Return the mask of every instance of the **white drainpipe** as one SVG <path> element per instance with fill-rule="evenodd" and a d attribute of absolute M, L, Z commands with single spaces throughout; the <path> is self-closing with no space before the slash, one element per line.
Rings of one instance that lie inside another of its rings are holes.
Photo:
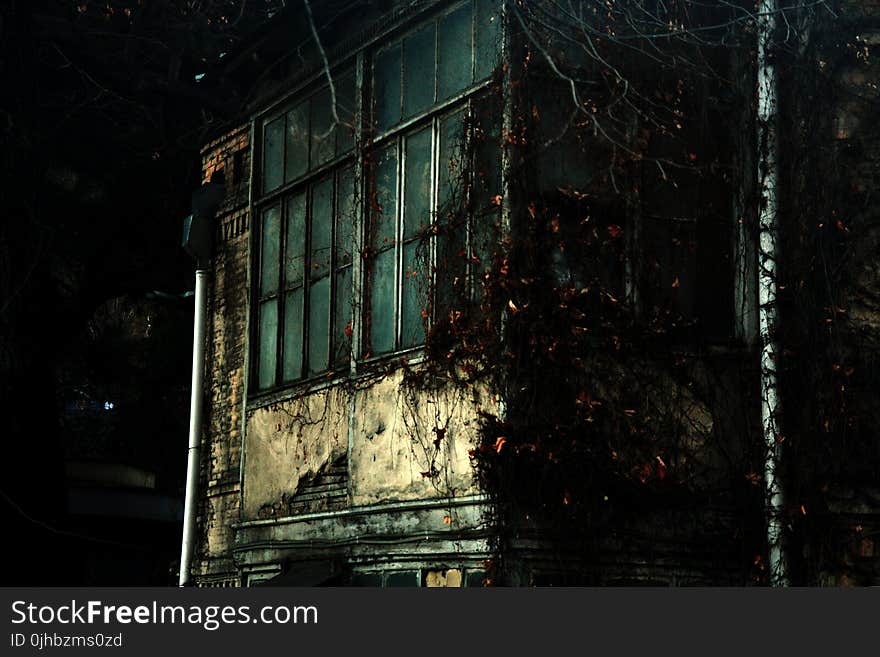
<path fill-rule="evenodd" d="M 784 502 L 782 482 L 777 476 L 781 450 L 779 419 L 780 409 L 777 382 L 777 362 L 780 351 L 776 332 L 778 319 L 777 296 L 778 182 L 779 141 L 778 136 L 778 85 L 776 65 L 772 58 L 771 45 L 776 29 L 776 16 L 778 12 L 778 0 L 761 0 L 758 5 L 757 68 L 757 89 L 758 181 L 760 194 L 758 286 L 759 316 L 759 328 L 761 344 L 761 405 L 762 427 L 766 453 L 764 467 L 767 525 L 768 562 L 771 586 L 789 586 L 789 581 L 783 546 L 783 520 Z"/>
<path fill-rule="evenodd" d="M 200 431 L 201 425 L 205 362 L 205 347 L 207 312 L 207 297 L 208 269 L 196 269 L 194 328 L 191 397 L 186 486 L 183 533 L 181 548 L 179 586 L 183 587 L 190 585 L 193 556 L 196 540 L 196 520 L 198 500 L 197 498 L 200 460 Z"/>

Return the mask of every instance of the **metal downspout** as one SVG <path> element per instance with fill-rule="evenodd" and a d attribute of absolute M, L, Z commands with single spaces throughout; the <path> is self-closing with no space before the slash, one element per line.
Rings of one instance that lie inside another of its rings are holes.
<path fill-rule="evenodd" d="M 191 584 L 191 571 L 196 539 L 196 519 L 198 502 L 197 498 L 200 460 L 200 445 L 205 363 L 207 312 L 207 286 L 209 274 L 207 269 L 198 268 L 195 277 L 195 302 L 190 415 L 184 519 L 180 561 L 179 586 L 184 587 Z"/>

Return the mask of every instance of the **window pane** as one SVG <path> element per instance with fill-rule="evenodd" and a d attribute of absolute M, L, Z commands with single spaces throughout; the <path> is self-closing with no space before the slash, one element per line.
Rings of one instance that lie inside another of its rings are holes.
<path fill-rule="evenodd" d="M 309 371 L 312 374 L 328 370 L 329 360 L 330 284 L 330 278 L 327 276 L 312 283 L 309 298 L 309 326 L 308 355 Z"/>
<path fill-rule="evenodd" d="M 435 66 L 435 24 L 431 23 L 409 37 L 404 42 L 404 82 L 403 105 L 403 119 L 411 116 L 430 107 L 434 102 Z"/>
<path fill-rule="evenodd" d="M 440 229 L 437 236 L 436 291 L 437 317 L 445 315 L 456 306 L 456 301 L 463 298 L 467 258 L 467 221 L 463 210 L 464 188 L 464 112 L 460 111 L 442 120 L 440 127 L 440 156 L 438 190 L 438 221 Z"/>
<path fill-rule="evenodd" d="M 425 318 L 428 312 L 427 294 L 429 285 L 427 255 L 422 248 L 420 253 L 419 242 L 412 242 L 404 246 L 404 267 L 402 283 L 402 323 L 401 346 L 405 348 L 422 344 L 425 338 Z"/>
<path fill-rule="evenodd" d="M 335 147 L 335 130 L 333 126 L 333 120 L 331 104 L 331 95 L 328 87 L 315 94 L 311 100 L 311 169 L 315 168 L 333 159 Z"/>
<path fill-rule="evenodd" d="M 263 218 L 261 246 L 261 260 L 260 293 L 261 297 L 277 292 L 279 280 L 280 213 L 278 206 L 273 206 L 264 211 Z"/>
<path fill-rule="evenodd" d="M 305 263 L 305 195 L 301 193 L 288 199 L 287 208 L 288 212 L 285 257 L 285 276 L 286 286 L 290 287 L 301 284 L 303 280 Z"/>
<path fill-rule="evenodd" d="M 276 188 L 281 184 L 284 174 L 284 152 L 283 148 L 284 130 L 284 117 L 282 116 L 265 126 L 264 141 L 263 172 L 263 191 L 268 192 Z"/>
<path fill-rule="evenodd" d="M 441 20 L 440 25 L 438 56 L 438 100 L 444 100 L 468 86 L 472 80 L 472 41 L 471 6 L 469 2 L 445 17 Z"/>
<path fill-rule="evenodd" d="M 370 328 L 370 351 L 374 354 L 386 353 L 394 348 L 394 334 L 395 330 L 394 309 L 395 249 L 389 249 L 375 256 L 371 276 L 371 292 L 369 324 Z"/>
<path fill-rule="evenodd" d="M 386 581 L 386 587 L 419 587 L 419 574 L 415 571 L 401 571 L 388 574 Z"/>
<path fill-rule="evenodd" d="M 291 181 L 301 176 L 308 170 L 309 150 L 308 136 L 309 132 L 308 102 L 304 102 L 287 113 L 287 138 L 286 171 L 285 181 Z"/>
<path fill-rule="evenodd" d="M 357 106 L 356 81 L 353 73 L 349 73 L 339 77 L 336 81 L 337 113 L 341 122 L 336 131 L 337 136 L 336 155 L 342 155 L 354 147 L 355 122 Z"/>
<path fill-rule="evenodd" d="M 333 178 L 329 177 L 316 184 L 313 188 L 311 226 L 311 259 L 310 270 L 312 279 L 327 275 L 330 271 L 331 259 L 332 209 Z"/>
<path fill-rule="evenodd" d="M 449 227 L 448 231 L 442 232 L 437 236 L 436 291 L 437 317 L 444 315 L 457 306 L 459 301 L 463 299 L 467 261 L 466 232 L 466 225 L 463 223 Z"/>
<path fill-rule="evenodd" d="M 258 383 L 260 389 L 265 389 L 274 385 L 275 379 L 277 332 L 277 299 L 273 299 L 260 305 L 259 330 L 259 337 Z"/>
<path fill-rule="evenodd" d="M 500 163 L 501 157 L 500 138 L 501 112 L 495 99 L 490 97 L 480 100 L 476 106 L 473 134 L 475 157 L 475 202 L 480 207 L 485 207 L 497 205 L 497 199 L 501 192 L 501 170 Z"/>
<path fill-rule="evenodd" d="M 500 38 L 501 34 L 500 25 L 500 9 L 498 0 L 476 0 L 476 33 L 475 56 L 475 80 L 482 80 L 490 75 L 498 63 L 501 47 Z"/>
<path fill-rule="evenodd" d="M 375 119 L 378 131 L 383 131 L 398 123 L 401 117 L 400 108 L 401 97 L 400 92 L 401 57 L 401 48 L 399 44 L 380 53 L 377 57 L 375 63 Z"/>
<path fill-rule="evenodd" d="M 425 129 L 406 138 L 405 155 L 404 232 L 404 239 L 410 238 L 430 225 L 431 149 L 431 129 Z"/>
<path fill-rule="evenodd" d="M 283 379 L 287 381 L 294 380 L 302 377 L 303 346 L 303 288 L 299 287 L 286 295 L 285 304 L 283 338 Z"/>
<path fill-rule="evenodd" d="M 333 360 L 335 365 L 341 365 L 347 362 L 349 358 L 351 341 L 351 267 L 346 267 L 336 272 L 336 289 L 334 323 L 334 356 Z"/>
<path fill-rule="evenodd" d="M 394 243 L 396 236 L 397 186 L 397 165 L 396 148 L 391 146 L 378 154 L 375 173 L 373 213 L 373 246 L 378 249 L 386 247 Z"/>
<path fill-rule="evenodd" d="M 438 176 L 438 219 L 441 224 L 447 224 L 451 218 L 450 213 L 457 214 L 462 204 L 464 190 L 462 175 L 464 169 L 463 156 L 464 122 L 464 112 L 460 111 L 442 120 L 440 127 L 440 160 Z"/>
<path fill-rule="evenodd" d="M 337 221 L 336 244 L 337 266 L 348 264 L 352 262 L 353 242 L 353 229 L 356 207 L 354 177 L 353 167 L 350 167 L 341 171 L 338 175 L 337 200 Z"/>

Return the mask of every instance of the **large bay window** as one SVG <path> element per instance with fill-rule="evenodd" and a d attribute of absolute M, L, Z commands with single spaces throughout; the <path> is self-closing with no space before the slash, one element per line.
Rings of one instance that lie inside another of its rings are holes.
<path fill-rule="evenodd" d="M 328 84 L 296 97 L 283 108 L 259 121 L 262 168 L 254 187 L 256 221 L 253 334 L 255 387 L 263 390 L 348 369 L 352 358 L 367 359 L 421 346 L 439 307 L 449 302 L 453 289 L 472 284 L 480 267 L 486 267 L 496 233 L 500 187 L 500 101 L 489 91 L 490 75 L 498 63 L 500 28 L 499 3 L 487 0 L 452 3 L 426 21 L 363 52 L 357 61 L 362 71 L 347 70 L 333 74 L 338 122 L 333 121 L 332 95 Z M 358 78 L 370 82 L 359 89 Z"/>

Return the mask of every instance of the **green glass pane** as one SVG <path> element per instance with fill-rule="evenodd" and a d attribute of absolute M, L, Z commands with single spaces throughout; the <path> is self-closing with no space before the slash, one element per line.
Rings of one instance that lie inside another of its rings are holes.
<path fill-rule="evenodd" d="M 311 231 L 311 254 L 310 271 L 312 279 L 328 275 L 331 264 L 331 243 L 333 212 L 333 178 L 329 177 L 319 182 L 313 187 L 312 202 Z"/>
<path fill-rule="evenodd" d="M 431 177 L 431 129 L 426 129 L 408 136 L 405 143 L 405 163 L 404 222 L 404 239 L 407 239 L 426 229 L 431 224 L 430 201 Z"/>
<path fill-rule="evenodd" d="M 265 126 L 263 148 L 263 193 L 268 192 L 276 188 L 282 183 L 284 175 L 284 117 L 282 116 Z"/>
<path fill-rule="evenodd" d="M 442 226 L 454 223 L 461 207 L 464 195 L 463 173 L 466 168 L 463 161 L 464 119 L 464 112 L 460 111 L 443 119 L 440 125 L 440 160 L 438 176 L 438 220 Z"/>
<path fill-rule="evenodd" d="M 395 330 L 394 313 L 395 303 L 394 299 L 395 285 L 395 249 L 388 249 L 375 256 L 371 273 L 370 288 L 371 296 L 370 300 L 368 324 L 370 328 L 370 342 L 369 349 L 374 355 L 391 351 L 394 347 L 394 336 Z"/>
<path fill-rule="evenodd" d="M 412 242 L 404 246 L 404 256 L 402 284 L 402 311 L 401 346 L 405 348 L 415 346 L 423 343 L 425 338 L 425 326 L 428 309 L 427 295 L 430 280 L 427 256 L 419 246 L 419 242 Z"/>
<path fill-rule="evenodd" d="M 386 587 L 419 587 L 419 575 L 417 571 L 400 571 L 402 572 L 390 573 L 386 576 Z"/>
<path fill-rule="evenodd" d="M 427 109 L 434 104 L 435 68 L 435 38 L 436 28 L 433 22 L 404 40 L 404 78 L 403 101 L 403 118 L 407 118 Z"/>
<path fill-rule="evenodd" d="M 325 277 L 311 283 L 309 298 L 309 320 L 308 361 L 310 375 L 327 370 L 329 365 L 329 352 L 330 294 L 330 276 Z"/>
<path fill-rule="evenodd" d="M 468 3 L 441 19 L 439 27 L 438 70 L 438 100 L 444 100 L 454 95 L 469 85 L 472 80 L 472 19 L 471 4 Z"/>
<path fill-rule="evenodd" d="M 500 60 L 501 42 L 501 29 L 500 4 L 499 0 L 476 0 L 476 11 L 475 30 L 476 34 L 475 51 L 475 80 L 481 80 L 489 76 L 495 68 Z"/>
<path fill-rule="evenodd" d="M 466 287 L 467 250 L 466 243 L 466 224 L 463 223 L 440 233 L 437 237 L 436 289 L 437 317 L 446 316 L 450 310 L 460 306 L 460 301 L 464 299 L 464 291 Z"/>
<path fill-rule="evenodd" d="M 374 192 L 374 203 L 372 203 L 373 245 L 376 249 L 384 248 L 394 243 L 396 235 L 397 191 L 397 165 L 396 148 L 392 146 L 378 153 L 375 171 Z"/>
<path fill-rule="evenodd" d="M 337 200 L 336 253 L 337 257 L 337 266 L 349 264 L 352 260 L 353 245 L 354 236 L 353 231 L 356 203 L 355 195 L 354 172 L 351 166 L 338 173 Z"/>
<path fill-rule="evenodd" d="M 309 128 L 308 103 L 304 102 L 291 110 L 287 114 L 287 137 L 286 170 L 285 180 L 290 181 L 298 178 L 307 172 L 309 161 Z"/>
<path fill-rule="evenodd" d="M 375 121 L 377 129 L 381 132 L 397 124 L 401 117 L 401 49 L 399 44 L 383 51 L 376 57 L 374 70 L 375 80 Z"/>
<path fill-rule="evenodd" d="M 334 355 L 333 359 L 334 365 L 342 365 L 348 362 L 351 346 L 351 274 L 352 270 L 350 265 L 336 272 L 336 290 L 334 314 Z"/>
<path fill-rule="evenodd" d="M 280 234 L 280 212 L 278 206 L 272 206 L 264 211 L 261 235 L 261 260 L 260 293 L 261 297 L 277 292 L 279 281 L 279 256 Z"/>
<path fill-rule="evenodd" d="M 337 113 L 340 123 L 337 127 L 336 133 L 337 137 L 336 150 L 337 156 L 352 150 L 354 146 L 355 127 L 357 104 L 356 83 L 354 73 L 348 73 L 339 77 L 336 83 Z"/>
<path fill-rule="evenodd" d="M 283 354 L 282 373 L 284 381 L 291 381 L 302 377 L 303 353 L 303 330 L 304 326 L 303 305 L 303 288 L 299 287 L 287 293 L 285 299 L 283 337 Z"/>
<path fill-rule="evenodd" d="M 305 260 L 305 251 L 306 237 L 305 232 L 306 218 L 305 195 L 301 193 L 289 199 L 287 205 L 287 226 L 285 256 L 285 276 L 286 286 L 290 287 L 301 284 L 304 276 Z"/>
<path fill-rule="evenodd" d="M 311 156 L 310 164 L 312 169 L 322 165 L 333 159 L 335 148 L 335 128 L 333 124 L 333 119 L 331 105 L 331 95 L 328 87 L 316 93 L 310 101 L 311 111 Z"/>
<path fill-rule="evenodd" d="M 277 330 L 278 326 L 277 299 L 273 299 L 261 304 L 259 314 L 259 329 L 258 342 L 259 346 L 258 369 L 258 384 L 260 389 L 265 389 L 274 385 L 275 381 L 277 346 Z"/>

